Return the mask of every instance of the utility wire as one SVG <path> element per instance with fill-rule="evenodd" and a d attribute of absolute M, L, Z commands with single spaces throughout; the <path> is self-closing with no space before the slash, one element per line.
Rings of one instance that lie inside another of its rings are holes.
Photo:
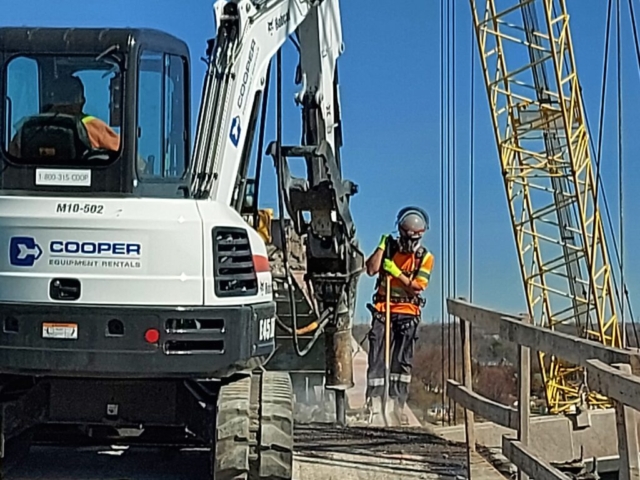
<path fill-rule="evenodd" d="M 448 66 L 447 70 L 448 78 L 447 96 L 448 100 L 448 153 L 447 157 L 448 175 L 448 209 L 449 255 L 448 264 L 449 290 L 448 297 L 453 297 L 455 289 L 455 225 L 454 221 L 455 193 L 453 185 L 455 177 L 454 167 L 455 140 L 454 133 L 455 115 L 453 101 L 455 93 L 455 76 L 454 51 L 455 13 L 454 0 L 448 1 L 449 9 L 448 14 L 449 18 L 448 25 Z M 449 323 L 449 378 L 455 380 L 455 318 L 448 313 Z M 455 423 L 455 402 L 450 398 L 449 411 L 449 423 Z"/>
<path fill-rule="evenodd" d="M 451 297 L 451 224 L 450 220 L 451 216 L 451 203 L 450 199 L 451 191 L 450 187 L 451 177 L 450 146 L 451 148 L 451 109 L 450 102 L 451 98 L 450 91 L 451 72 L 450 57 L 450 50 L 451 2 L 447 0 L 446 3 L 447 8 L 446 13 L 446 39 L 445 43 L 446 47 L 445 51 L 446 65 L 446 85 L 445 89 L 446 111 L 446 152 L 445 156 L 446 172 L 446 198 L 447 232 L 447 260 L 446 264 L 447 276 L 447 298 Z M 447 311 L 447 347 L 448 369 L 448 378 L 452 379 L 451 342 L 451 317 Z M 450 426 L 452 418 L 451 419 L 452 399 L 448 397 L 447 421 Z"/>
<path fill-rule="evenodd" d="M 622 64 L 621 51 L 621 32 L 620 9 L 620 0 L 616 0 L 617 13 L 616 14 L 616 27 L 617 73 L 617 112 L 618 134 L 618 170 L 619 192 L 619 228 L 620 250 L 620 263 L 621 287 L 623 290 L 623 296 L 626 289 L 624 279 L 624 234 L 623 211 L 623 190 L 622 167 L 623 150 L 622 127 L 622 104 L 621 100 L 622 88 L 621 68 Z M 625 310 L 625 305 L 623 300 L 621 307 L 622 337 L 622 347 L 626 348 L 626 333 Z"/>
<path fill-rule="evenodd" d="M 474 162 L 475 146 L 475 112 L 474 108 L 475 96 L 475 68 L 476 56 L 474 51 L 475 39 L 475 25 L 471 17 L 470 51 L 469 49 L 471 59 L 470 64 L 470 121 L 469 130 L 470 134 L 469 143 L 469 176 L 469 279 L 468 283 L 469 295 L 469 302 L 473 302 L 474 248 L 474 191 L 475 181 L 474 174 L 475 166 Z M 473 343 L 472 334 L 467 340 L 470 344 L 470 352 L 472 355 L 473 349 Z M 463 348 L 462 339 L 461 337 L 461 347 Z M 468 328 L 466 331 L 471 332 Z M 472 381 L 472 378 L 468 380 Z"/>
<path fill-rule="evenodd" d="M 598 146 L 596 147 L 593 133 L 588 113 L 585 109 L 585 120 L 591 149 L 596 156 L 596 174 L 595 197 L 594 204 L 597 204 L 600 190 L 602 188 L 602 199 L 605 211 L 605 216 L 607 220 L 606 225 L 611 236 L 614 254 L 618 265 L 622 262 L 616 239 L 616 235 L 612 220 L 612 216 L 605 188 L 600 171 L 601 159 L 605 100 L 609 46 L 612 4 L 611 0 L 608 1 L 607 28 L 605 35 L 605 45 L 603 67 L 602 89 L 600 101 L 600 117 L 598 123 L 598 136 L 597 140 Z M 632 305 L 629 298 L 626 286 L 623 286 L 624 291 L 622 299 L 619 291 L 616 270 L 611 270 L 616 298 L 619 306 L 626 300 L 626 303 L 633 328 L 636 345 L 640 346 L 640 341 Z M 636 51 L 638 59 L 639 72 L 640 70 L 640 44 L 637 33 L 637 23 L 633 9 L 633 5 L 630 0 L 629 6 L 632 14 L 632 24 L 634 28 L 634 37 L 636 41 Z M 588 296 L 587 305 L 590 301 Z"/>
<path fill-rule="evenodd" d="M 451 54 L 452 58 L 451 101 L 451 149 L 452 173 L 451 198 L 453 203 L 452 208 L 452 269 L 453 275 L 452 282 L 453 298 L 457 297 L 457 235 L 456 226 L 457 222 L 456 183 L 457 164 L 456 155 L 456 130 L 455 126 L 456 108 L 456 15 L 455 3 L 453 3 L 451 24 L 453 29 L 451 36 L 452 40 Z M 453 330 L 452 335 L 453 357 L 453 379 L 458 382 L 457 373 L 457 319 L 452 316 Z M 453 420 L 455 425 L 457 422 L 457 410 L 456 403 L 453 401 Z"/>
<path fill-rule="evenodd" d="M 475 72 L 475 61 L 476 57 L 474 52 L 475 26 L 472 15 L 470 18 L 470 43 L 469 47 L 470 63 L 470 84 L 469 103 L 470 107 L 469 128 L 469 235 L 468 239 L 469 243 L 468 262 L 469 262 L 468 283 L 468 296 L 469 302 L 473 302 L 473 269 L 474 219 L 474 134 L 475 118 L 474 114 Z M 460 341 L 462 353 L 461 352 L 462 363 L 464 360 L 464 341 L 469 342 L 469 354 L 473 356 L 473 351 L 472 334 L 467 338 L 463 338 L 463 335 L 471 334 L 471 329 L 465 328 L 464 323 L 460 323 L 460 328 L 461 332 Z M 462 383 L 473 382 L 473 374 L 470 379 L 465 378 L 466 372 L 464 371 L 465 367 L 463 363 Z"/>
<path fill-rule="evenodd" d="M 629 8 L 634 41 L 635 50 L 637 62 L 638 72 L 640 75 L 640 42 L 638 32 L 637 23 L 637 19 L 633 5 L 633 0 L 628 0 L 628 4 Z M 629 307 L 629 312 L 632 324 L 636 342 L 636 347 L 640 348 L 640 341 L 638 337 L 638 333 L 631 307 L 628 291 L 625 285 L 623 283 L 623 295 L 624 295 Z"/>
<path fill-rule="evenodd" d="M 469 252 L 469 301 L 473 302 L 473 296 L 474 252 L 473 248 L 474 244 L 474 179 L 475 127 L 474 103 L 475 99 L 475 64 L 476 58 L 474 51 L 475 32 L 472 30 L 476 27 L 471 20 L 472 31 L 470 38 L 470 53 L 471 57 L 470 68 L 470 127 L 470 151 L 469 155 L 470 159 L 469 176 Z"/>
<path fill-rule="evenodd" d="M 613 238 L 613 243 L 614 251 L 618 264 L 620 263 L 620 258 L 615 237 L 615 230 L 613 225 L 611 211 L 601 177 L 596 180 L 603 190 L 602 195 L 603 204 L 605 209 L 605 215 L 607 222 L 608 231 Z M 633 325 L 634 335 L 636 339 L 636 345 L 640 346 L 639 336 L 637 331 L 637 327 L 631 303 L 627 291 L 626 301 L 629 312 L 629 316 Z M 620 295 L 617 276 L 615 270 L 612 269 L 611 272 L 617 301 L 620 306 L 624 300 Z M 585 110 L 585 119 L 589 136 L 590 147 L 595 153 L 596 149 L 595 144 L 591 133 L 593 130 L 591 127 L 589 120 L 588 114 Z"/>
<path fill-rule="evenodd" d="M 588 115 L 585 110 L 585 118 L 589 135 L 591 148 L 596 154 L 596 181 L 594 205 L 598 204 L 601 188 L 602 190 L 602 198 L 605 209 L 605 214 L 607 221 L 607 226 L 612 238 L 613 251 L 619 268 L 622 262 L 616 239 L 616 234 L 612 220 L 612 216 L 601 173 L 602 145 L 604 121 L 604 113 L 606 101 L 606 91 L 608 63 L 612 8 L 613 7 L 612 0 L 609 0 L 608 4 L 607 21 L 607 26 L 605 36 L 605 45 L 603 65 L 602 92 L 601 91 L 597 146 L 595 146 Z M 632 306 L 627 292 L 626 285 L 622 285 L 623 293 L 621 297 L 615 270 L 611 269 L 616 297 L 619 307 L 626 301 L 636 341 L 636 345 L 640 346 L 640 342 Z M 637 23 L 634 17 L 633 3 L 630 3 L 630 9 L 632 14 L 634 29 L 634 36 L 636 40 L 636 50 L 638 58 L 639 69 L 640 67 L 640 48 L 637 35 Z"/>
<path fill-rule="evenodd" d="M 598 144 L 596 154 L 596 181 L 594 197 L 594 208 L 597 207 L 600 190 L 602 147 L 604 120 L 604 111 L 607 82 L 608 60 L 609 54 L 610 34 L 611 22 L 612 0 L 608 1 L 605 39 L 605 45 L 603 65 L 603 71 L 601 93 L 599 118 L 598 133 Z M 587 309 L 590 310 L 591 306 L 591 299 L 592 289 L 589 287 L 587 295 Z M 595 236 L 594 234 L 592 248 L 595 249 Z"/>
<path fill-rule="evenodd" d="M 440 122 L 440 127 L 440 225 L 441 229 L 440 236 L 440 250 L 442 257 L 440 264 L 441 290 L 441 313 L 440 317 L 441 349 L 441 404 L 443 411 L 441 422 L 443 426 L 445 422 L 444 408 L 445 404 L 445 329 L 444 325 L 445 311 L 445 238 L 444 201 L 445 197 L 444 176 L 444 155 L 445 145 L 444 122 Z M 444 41 L 445 35 L 444 2 L 440 2 L 440 118 L 444 118 L 445 113 L 444 98 L 445 100 L 444 89 L 445 68 L 444 61 Z"/>
<path fill-rule="evenodd" d="M 640 43 L 638 35 L 637 22 L 632 0 L 628 0 L 629 9 L 630 11 L 631 21 L 633 32 L 636 55 L 637 60 L 638 64 L 639 72 L 640 74 Z"/>

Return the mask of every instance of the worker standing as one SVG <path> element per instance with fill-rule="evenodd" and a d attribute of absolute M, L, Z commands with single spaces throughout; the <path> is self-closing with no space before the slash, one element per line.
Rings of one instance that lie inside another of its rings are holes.
<path fill-rule="evenodd" d="M 425 211 L 416 207 L 407 207 L 398 212 L 397 221 L 399 237 L 395 239 L 389 235 L 383 235 L 379 245 L 366 262 L 368 276 L 379 274 L 372 303 L 367 306 L 372 313 L 372 323 L 368 338 L 369 345 L 366 400 L 375 415 L 388 407 L 382 405 L 382 398 L 385 391 L 385 347 L 390 349 L 389 397 L 393 400 L 393 412 L 402 424 L 408 422 L 403 412 L 406 404 L 411 376 L 415 342 L 417 338 L 417 329 L 421 319 L 421 308 L 426 304 L 420 294 L 427 288 L 434 262 L 434 256 L 421 243 L 424 234 L 429 227 L 429 217 Z M 390 315 L 390 345 L 385 345 L 386 310 L 388 304 Z M 391 295 L 386 298 L 387 291 Z"/>

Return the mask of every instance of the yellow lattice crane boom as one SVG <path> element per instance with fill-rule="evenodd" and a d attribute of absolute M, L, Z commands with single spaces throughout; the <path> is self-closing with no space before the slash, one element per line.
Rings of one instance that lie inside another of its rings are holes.
<path fill-rule="evenodd" d="M 559 330 L 597 341 L 608 346 L 621 346 L 612 275 L 599 208 L 584 110 L 574 56 L 568 16 L 564 0 L 470 0 L 475 30 L 510 212 L 530 315 L 536 325 Z M 541 352 L 539 356 L 549 411 L 553 413 L 570 412 L 580 404 L 595 407 L 608 407 L 608 399 L 584 389 L 583 370 L 554 357 L 546 358 Z"/>

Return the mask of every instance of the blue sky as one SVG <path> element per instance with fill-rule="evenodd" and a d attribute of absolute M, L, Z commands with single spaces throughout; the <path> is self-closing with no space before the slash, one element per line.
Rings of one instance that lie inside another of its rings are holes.
<path fill-rule="evenodd" d="M 351 202 L 361 244 L 367 255 L 374 249 L 381 234 L 393 231 L 396 212 L 405 205 L 414 204 L 424 207 L 431 215 L 431 230 L 424 241 L 436 256 L 436 267 L 428 294 L 429 302 L 423 317 L 428 322 L 439 316 L 442 296 L 440 201 L 440 42 L 439 1 L 408 0 L 397 7 L 361 0 L 341 3 L 345 51 L 339 62 L 345 146 L 342 153 L 345 177 L 355 181 L 361 189 Z M 475 176 L 474 301 L 512 312 L 525 311 L 523 291 L 484 88 L 476 74 L 475 95 Z M 159 28 L 185 40 L 191 48 L 195 118 L 204 72 L 203 57 L 207 39 L 214 35 L 212 0 L 135 0 L 113 0 L 109 2 L 30 0 L 23 2 L 0 0 L 3 26 L 122 26 Z M 458 0 L 456 6 L 458 36 L 456 105 L 457 199 L 457 294 L 468 295 L 469 249 L 469 126 L 470 62 L 476 51 L 470 51 L 471 28 L 469 2 Z M 635 112 L 640 111 L 638 88 L 640 84 L 626 5 L 623 1 L 623 110 L 625 222 L 625 274 L 632 302 L 638 298 L 640 259 L 634 249 L 640 226 L 634 219 L 639 205 L 638 188 L 640 172 L 634 164 L 640 136 L 634 134 Z M 578 69 L 590 122 L 594 131 L 598 121 L 606 11 L 605 0 L 569 0 L 568 4 Z M 616 230 L 618 213 L 615 92 L 609 87 L 604 141 L 603 176 Z M 293 102 L 295 51 L 290 45 L 284 48 L 285 142 L 298 142 L 300 129 L 299 113 Z M 276 207 L 270 161 L 265 162 L 263 207 Z M 374 280 L 362 277 L 357 321 L 368 320 L 364 304 L 369 300 Z M 267 126 L 267 142 L 275 137 L 274 121 Z M 615 85 L 614 71 L 610 69 L 609 86 Z"/>

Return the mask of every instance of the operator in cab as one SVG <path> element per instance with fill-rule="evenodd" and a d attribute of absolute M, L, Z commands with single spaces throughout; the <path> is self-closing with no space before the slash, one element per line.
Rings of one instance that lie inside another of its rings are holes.
<path fill-rule="evenodd" d="M 425 211 L 416 207 L 407 207 L 398 212 L 397 221 L 399 238 L 395 239 L 390 235 L 383 235 L 377 248 L 366 262 L 368 276 L 378 275 L 373 304 L 366 305 L 372 313 L 371 329 L 368 336 L 369 347 L 366 397 L 371 413 L 376 415 L 388 407 L 381 402 L 385 386 L 385 347 L 390 349 L 389 397 L 393 402 L 394 414 L 402 424 L 407 424 L 407 418 L 404 412 L 411 380 L 413 358 L 418 326 L 421 320 L 421 309 L 426 304 L 421 294 L 428 286 L 434 262 L 434 255 L 420 244 L 424 234 L 429 227 L 429 218 Z M 390 314 L 390 345 L 385 345 L 386 311 L 388 307 Z M 390 296 L 386 297 L 388 281 Z"/>
<path fill-rule="evenodd" d="M 55 113 L 74 116 L 80 120 L 87 134 L 92 149 L 102 149 L 110 151 L 118 151 L 120 144 L 120 136 L 103 121 L 87 114 L 83 111 L 86 102 L 82 80 L 75 76 L 70 75 L 57 79 L 48 93 L 49 102 L 44 107 L 42 113 Z M 8 152 L 13 156 L 21 158 L 21 148 L 20 141 L 21 137 L 20 127 L 12 140 Z"/>

